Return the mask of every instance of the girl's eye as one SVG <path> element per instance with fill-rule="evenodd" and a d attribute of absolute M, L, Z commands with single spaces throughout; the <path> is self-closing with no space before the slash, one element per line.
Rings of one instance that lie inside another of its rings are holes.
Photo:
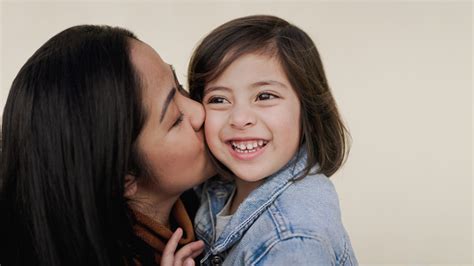
<path fill-rule="evenodd" d="M 207 102 L 209 104 L 221 104 L 228 103 L 230 102 L 223 97 L 217 96 L 213 96 L 215 97 L 211 97 Z"/>
<path fill-rule="evenodd" d="M 270 93 L 262 93 L 257 96 L 257 100 L 261 101 L 264 100 L 269 100 L 278 98 L 279 97 L 275 95 Z"/>
<path fill-rule="evenodd" d="M 173 128 L 179 125 L 183 120 L 183 115 L 180 111 L 180 114 L 177 119 L 173 124 L 171 128 Z"/>

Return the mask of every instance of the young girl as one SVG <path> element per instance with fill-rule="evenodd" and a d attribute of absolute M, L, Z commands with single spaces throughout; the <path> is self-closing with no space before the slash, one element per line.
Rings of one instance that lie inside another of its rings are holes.
<path fill-rule="evenodd" d="M 334 187 L 328 178 L 338 170 L 346 158 L 348 134 L 342 122 L 327 82 L 320 57 L 314 44 L 308 35 L 300 29 L 279 18 L 271 16 L 250 16 L 233 20 L 217 28 L 208 35 L 197 48 L 190 62 L 189 73 L 190 94 L 195 99 L 202 102 L 206 111 L 205 129 L 206 141 L 221 175 L 232 179 L 211 179 L 200 188 L 201 206 L 195 220 L 196 235 L 205 242 L 207 248 L 200 263 L 209 265 L 358 265 L 350 241 L 341 221 L 338 199 Z"/>

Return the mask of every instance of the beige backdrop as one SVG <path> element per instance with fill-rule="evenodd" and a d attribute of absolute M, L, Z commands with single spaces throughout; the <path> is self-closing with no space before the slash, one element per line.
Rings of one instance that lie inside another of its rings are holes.
<path fill-rule="evenodd" d="M 70 26 L 78 24 L 110 24 L 129 28 L 158 51 L 165 60 L 175 65 L 180 79 L 184 82 L 187 63 L 193 48 L 202 36 L 218 25 L 230 19 L 245 15 L 261 13 L 278 15 L 299 26 L 310 34 L 320 50 L 332 88 L 343 115 L 352 133 L 353 147 L 347 164 L 333 179 L 339 192 L 343 213 L 343 219 L 361 264 L 428 265 L 472 265 L 472 210 L 472 148 L 472 124 L 472 2 L 356 2 L 306 2 L 298 3 L 262 1 L 187 2 L 181 1 L 169 2 L 105 1 L 98 3 L 87 1 L 24 2 L 18 1 L 3 1 L 1 5 L 1 82 L 0 105 L 2 111 L 13 78 L 30 55 L 51 36 Z"/>

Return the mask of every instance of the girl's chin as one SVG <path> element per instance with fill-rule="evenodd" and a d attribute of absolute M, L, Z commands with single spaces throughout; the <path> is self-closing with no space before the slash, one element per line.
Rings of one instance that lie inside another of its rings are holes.
<path fill-rule="evenodd" d="M 246 183 L 250 183 L 248 184 L 255 183 L 262 183 L 268 175 L 261 174 L 251 175 L 250 176 L 248 172 L 245 174 L 239 175 L 237 174 L 239 182 Z"/>

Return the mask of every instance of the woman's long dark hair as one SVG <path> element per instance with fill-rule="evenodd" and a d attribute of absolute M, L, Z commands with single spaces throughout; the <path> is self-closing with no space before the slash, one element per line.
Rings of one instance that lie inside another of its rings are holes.
<path fill-rule="evenodd" d="M 134 143 L 143 125 L 143 116 L 140 83 L 130 59 L 130 41 L 137 38 L 127 30 L 105 26 L 82 25 L 70 28 L 56 35 L 39 48 L 21 69 L 13 82 L 3 114 L 0 172 L 2 225 L 0 239 L 2 243 L 0 265 L 108 265 L 131 264 L 135 251 L 133 247 L 134 238 L 124 191 L 124 177 L 128 172 L 137 170 L 134 160 Z"/>

